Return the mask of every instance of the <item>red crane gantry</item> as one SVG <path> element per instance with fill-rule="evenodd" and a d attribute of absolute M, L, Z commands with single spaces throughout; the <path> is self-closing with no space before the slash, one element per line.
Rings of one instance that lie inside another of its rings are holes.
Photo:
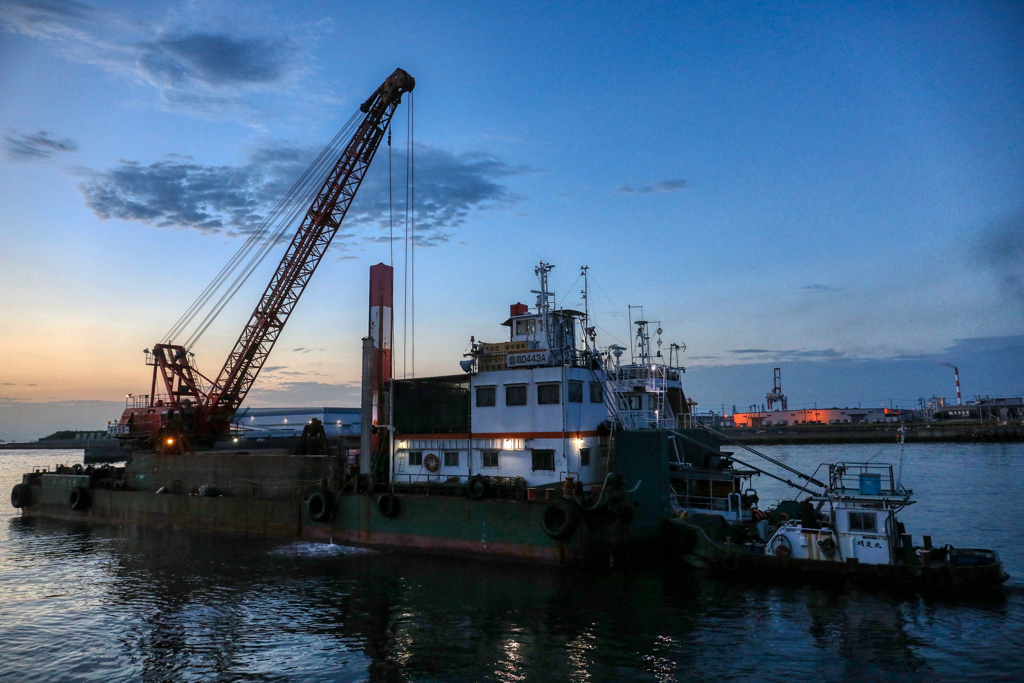
<path fill-rule="evenodd" d="M 129 402 L 115 430 L 115 435 L 136 445 L 152 444 L 161 452 L 178 452 L 190 448 L 190 438 L 209 443 L 227 433 L 232 419 L 259 374 L 294 308 L 340 226 L 384 136 L 403 94 L 413 90 L 416 80 L 402 69 L 397 69 L 360 107 L 365 116 L 319 190 L 259 301 L 215 380 L 211 380 L 200 374 L 191 361 L 188 349 L 180 345 L 160 343 L 148 350 L 146 362 L 154 367 L 151 394 Z"/>

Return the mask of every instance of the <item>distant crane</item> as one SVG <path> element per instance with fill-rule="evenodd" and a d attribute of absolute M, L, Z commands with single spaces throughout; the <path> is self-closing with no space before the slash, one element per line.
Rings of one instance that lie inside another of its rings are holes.
<path fill-rule="evenodd" d="M 766 394 L 767 407 L 769 411 L 773 410 L 774 403 L 779 403 L 782 411 L 788 410 L 788 404 L 787 397 L 782 393 L 781 380 L 781 368 L 774 368 L 774 383 L 773 388 L 770 392 Z"/>

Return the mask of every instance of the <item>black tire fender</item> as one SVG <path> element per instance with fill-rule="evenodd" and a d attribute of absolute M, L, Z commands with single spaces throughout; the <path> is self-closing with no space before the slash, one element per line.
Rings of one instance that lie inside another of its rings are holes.
<path fill-rule="evenodd" d="M 334 502 L 330 493 L 322 490 L 318 490 L 311 495 L 308 501 L 308 507 L 312 520 L 319 522 L 326 522 L 331 520 L 332 516 Z"/>
<path fill-rule="evenodd" d="M 400 506 L 398 498 L 391 492 L 386 492 L 377 499 L 377 505 L 379 512 L 385 517 L 392 518 L 398 515 Z"/>
<path fill-rule="evenodd" d="M 561 540 L 569 538 L 576 529 L 580 519 L 580 510 L 576 505 L 564 499 L 555 499 L 550 502 L 545 510 L 542 521 L 542 528 L 545 534 L 554 539 Z"/>
<path fill-rule="evenodd" d="M 86 487 L 78 486 L 72 489 L 69 496 L 69 507 L 73 510 L 77 511 L 86 509 L 89 505 L 90 501 L 89 491 Z"/>
<path fill-rule="evenodd" d="M 28 506 L 31 501 L 31 496 L 29 487 L 22 483 L 14 486 L 11 493 L 11 503 L 14 508 L 23 508 Z"/>
<path fill-rule="evenodd" d="M 470 479 L 467 485 L 467 494 L 471 499 L 478 500 L 482 500 L 487 497 L 489 490 L 489 483 L 487 479 L 478 473 Z"/>

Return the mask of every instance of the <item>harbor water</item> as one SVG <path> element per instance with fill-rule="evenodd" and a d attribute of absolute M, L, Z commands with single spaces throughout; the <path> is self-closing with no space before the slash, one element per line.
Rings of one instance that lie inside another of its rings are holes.
<path fill-rule="evenodd" d="M 1024 444 L 914 444 L 903 447 L 902 479 L 919 501 L 900 515 L 916 544 L 929 532 L 936 544 L 996 549 L 1011 577 L 1002 591 L 985 597 L 942 599 L 832 586 L 777 585 L 713 578 L 668 565 L 564 570 L 287 541 L 255 540 L 210 534 L 26 520 L 4 500 L 0 518 L 0 681 L 422 681 L 684 681 L 688 680 L 827 681 L 1024 681 Z M 900 445 L 758 446 L 774 458 L 809 473 L 822 462 L 865 461 L 899 463 Z M 35 466 L 81 462 L 82 451 L 0 451 L 0 480 L 6 492 Z M 789 495 L 783 485 L 763 476 L 754 480 L 763 505 Z"/>

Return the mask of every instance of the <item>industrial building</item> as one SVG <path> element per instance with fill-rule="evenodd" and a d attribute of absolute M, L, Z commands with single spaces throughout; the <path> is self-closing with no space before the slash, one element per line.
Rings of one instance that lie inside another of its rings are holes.
<path fill-rule="evenodd" d="M 235 415 L 232 431 L 238 436 L 248 438 L 273 438 L 301 436 L 304 427 L 314 418 L 322 421 L 327 438 L 336 438 L 340 436 L 360 434 L 360 425 L 361 413 L 359 408 L 320 407 L 316 408 L 242 408 Z"/>
<path fill-rule="evenodd" d="M 963 405 L 953 405 L 945 406 L 933 412 L 931 419 L 944 422 L 955 421 L 1005 422 L 1014 422 L 1024 419 L 1024 399 L 1018 397 L 998 398 L 984 397 Z"/>
<path fill-rule="evenodd" d="M 782 426 L 811 424 L 820 425 L 894 423 L 923 420 L 923 412 L 918 410 L 880 408 L 823 408 L 765 411 L 737 412 L 732 416 L 736 427 Z"/>

